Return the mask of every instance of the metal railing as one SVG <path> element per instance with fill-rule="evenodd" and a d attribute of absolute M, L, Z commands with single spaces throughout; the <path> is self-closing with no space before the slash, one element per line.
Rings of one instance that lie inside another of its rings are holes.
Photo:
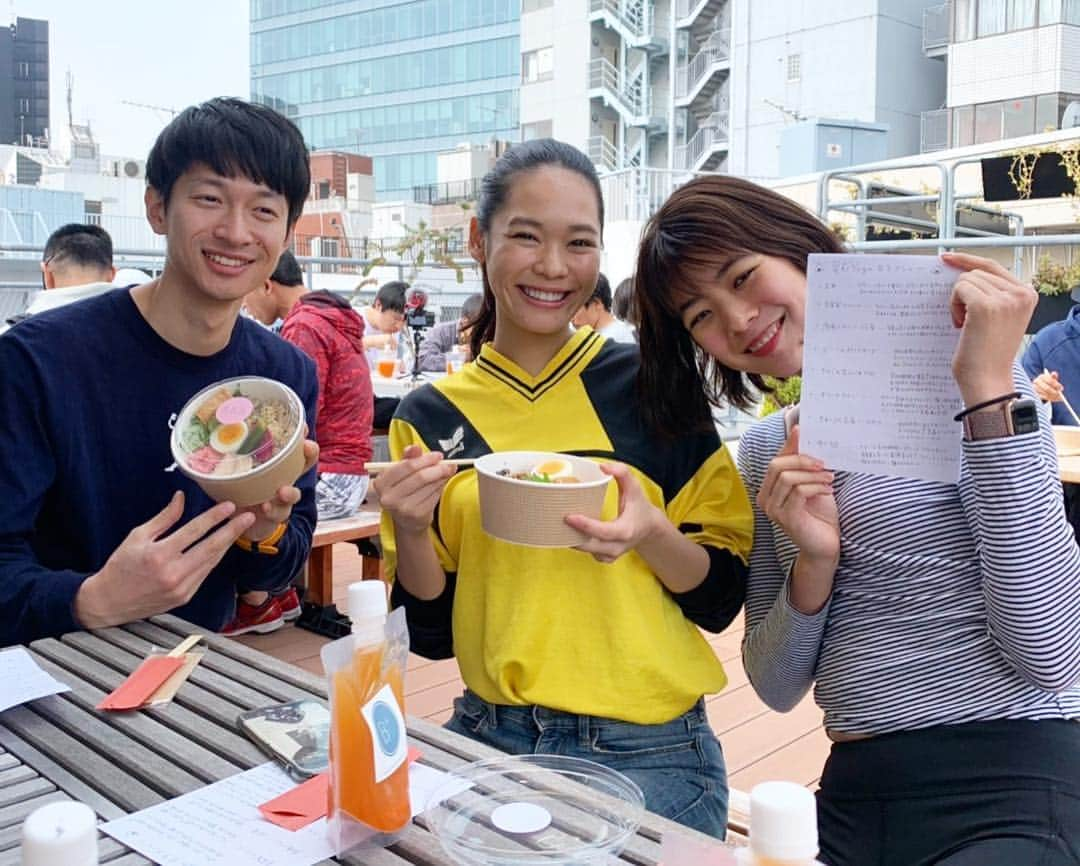
<path fill-rule="evenodd" d="M 923 13 L 923 51 L 926 52 L 948 46 L 951 40 L 951 29 L 952 7 L 950 2 L 942 5 L 926 8 Z"/>
<path fill-rule="evenodd" d="M 605 218 L 609 221 L 645 221 L 651 216 L 675 189 L 694 177 L 710 173 L 648 168 L 625 168 L 600 177 L 605 206 Z"/>
<path fill-rule="evenodd" d="M 482 184 L 482 178 L 471 178 L 466 180 L 439 183 L 417 186 L 413 187 L 413 201 L 432 205 L 451 204 L 478 200 Z"/>
<path fill-rule="evenodd" d="M 667 22 L 655 15 L 654 3 L 650 0 L 590 0 L 590 12 L 604 12 L 611 16 L 638 42 L 644 40 L 665 41 Z"/>
<path fill-rule="evenodd" d="M 604 136 L 595 136 L 589 138 L 587 142 L 589 158 L 592 162 L 606 172 L 615 171 L 618 167 L 618 151 L 614 143 Z"/>
<path fill-rule="evenodd" d="M 715 149 L 720 145 L 726 147 L 729 140 L 728 116 L 721 112 L 713 112 L 685 145 L 677 146 L 675 153 L 675 164 L 683 170 L 692 171 L 696 169 L 703 155 Z"/>
<path fill-rule="evenodd" d="M 707 38 L 699 50 L 685 65 L 680 65 L 676 70 L 676 98 L 683 98 L 693 92 L 710 73 L 713 65 L 730 61 L 730 30 L 717 30 Z"/>
<path fill-rule="evenodd" d="M 589 73 L 589 89 L 602 89 L 611 94 L 617 109 L 621 107 L 628 119 L 638 119 L 646 114 L 645 105 L 647 94 L 646 89 L 640 85 L 641 67 L 637 69 L 635 75 L 629 78 L 604 57 L 597 57 L 590 62 Z M 637 87 L 633 86 L 637 80 Z"/>
<path fill-rule="evenodd" d="M 948 108 L 922 112 L 920 120 L 920 152 L 927 153 L 946 149 L 950 146 L 952 110 Z"/>

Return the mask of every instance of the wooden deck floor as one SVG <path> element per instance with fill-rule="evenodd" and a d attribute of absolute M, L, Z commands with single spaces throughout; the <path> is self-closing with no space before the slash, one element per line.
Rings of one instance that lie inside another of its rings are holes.
<path fill-rule="evenodd" d="M 809 695 L 790 713 L 780 714 L 769 710 L 754 694 L 741 663 L 739 649 L 743 631 L 741 618 L 722 634 L 709 637 L 729 676 L 728 688 L 707 700 L 709 718 L 722 743 L 732 787 L 745 792 L 762 780 L 788 780 L 815 787 L 828 751 L 828 741 L 821 724 L 821 714 Z M 463 688 L 454 659 L 434 662 L 411 655 L 405 689 L 408 713 L 440 724 L 450 717 L 453 699 L 461 694 Z M 317 674 L 323 673 L 318 651 L 326 640 L 307 631 L 288 626 L 270 635 L 247 635 L 237 640 Z M 361 560 L 354 546 L 340 543 L 334 547 L 335 599 L 342 609 L 348 583 L 361 578 Z"/>

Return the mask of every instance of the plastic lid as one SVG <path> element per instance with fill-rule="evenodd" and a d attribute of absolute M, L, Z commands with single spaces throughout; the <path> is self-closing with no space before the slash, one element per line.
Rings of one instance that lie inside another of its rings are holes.
<path fill-rule="evenodd" d="M 299 398 L 288 386 L 274 380 L 261 377 L 241 377 L 217 382 L 201 390 L 183 408 L 177 417 L 172 436 L 174 457 L 184 470 L 197 476 L 238 477 L 264 467 L 289 450 L 302 426 L 304 414 Z"/>
<path fill-rule="evenodd" d="M 608 862 L 606 858 L 618 854 L 637 830 L 645 806 L 641 790 L 626 776 L 591 761 L 555 755 L 521 755 L 486 759 L 455 770 L 443 788 L 432 793 L 425 816 L 451 861 L 476 866 L 546 866 Z M 461 792 L 462 782 L 473 786 Z"/>
<path fill-rule="evenodd" d="M 37 809 L 26 818 L 22 828 L 22 862 L 30 866 L 55 863 L 67 866 L 98 866 L 98 850 L 96 816 L 90 807 L 80 802 L 64 801 L 47 804 Z"/>
<path fill-rule="evenodd" d="M 365 580 L 352 583 L 348 588 L 348 614 L 354 625 L 376 620 L 383 623 L 387 616 L 387 599 L 385 585 L 381 580 Z"/>
<path fill-rule="evenodd" d="M 777 781 L 758 784 L 750 792 L 750 847 L 757 855 L 782 860 L 812 860 L 818 852 L 818 840 L 815 797 L 807 788 L 792 782 Z"/>

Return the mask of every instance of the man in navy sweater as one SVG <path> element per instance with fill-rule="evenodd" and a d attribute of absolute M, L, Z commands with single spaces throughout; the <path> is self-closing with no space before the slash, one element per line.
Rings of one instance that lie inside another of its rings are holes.
<path fill-rule="evenodd" d="M 217 99 L 183 111 L 162 131 L 147 162 L 146 213 L 153 230 L 167 239 L 167 262 L 159 279 L 30 317 L 0 337 L 0 617 L 0 647 L 83 628 L 106 627 L 169 611 L 211 629 L 220 629 L 233 615 L 237 586 L 272 590 L 284 587 L 308 556 L 315 518 L 313 466 L 318 456 L 314 442 L 304 443 L 308 469 L 295 486 L 282 487 L 271 501 L 239 512 L 232 503 L 215 504 L 171 464 L 170 427 L 183 403 L 207 384 L 237 375 L 264 375 L 289 384 L 301 398 L 313 429 L 317 392 L 314 364 L 301 352 L 238 314 L 245 295 L 268 278 L 289 241 L 309 190 L 308 154 L 301 135 L 291 122 L 270 109 L 231 99 Z"/>

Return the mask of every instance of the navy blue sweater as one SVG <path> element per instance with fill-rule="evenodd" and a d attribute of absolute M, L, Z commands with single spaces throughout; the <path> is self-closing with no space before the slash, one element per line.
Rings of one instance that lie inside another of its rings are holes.
<path fill-rule="evenodd" d="M 1074 408 L 1080 406 L 1080 305 L 1074 305 L 1064 320 L 1045 325 L 1033 338 L 1022 357 L 1022 364 L 1029 377 L 1034 379 L 1046 369 L 1057 372 L 1064 389 L 1065 397 Z M 1075 421 L 1063 402 L 1055 402 L 1051 404 L 1051 420 L 1054 425 L 1076 426 Z"/>
<path fill-rule="evenodd" d="M 167 344 L 144 320 L 126 288 L 28 318 L 0 337 L 0 613 L 0 646 L 24 642 L 81 628 L 73 613 L 73 600 L 84 578 L 99 570 L 131 530 L 162 510 L 176 490 L 184 490 L 187 505 L 179 526 L 213 505 L 195 483 L 171 468 L 170 424 L 175 414 L 198 390 L 218 380 L 241 375 L 262 375 L 287 383 L 302 397 L 313 439 L 317 386 L 314 364 L 302 352 L 249 320 L 238 319 L 227 347 L 209 358 L 190 355 Z M 298 483 L 303 497 L 294 510 L 276 556 L 231 548 L 190 601 L 171 612 L 210 629 L 219 629 L 233 616 L 237 586 L 262 590 L 282 587 L 297 573 L 308 555 L 315 519 L 313 470 Z"/>

